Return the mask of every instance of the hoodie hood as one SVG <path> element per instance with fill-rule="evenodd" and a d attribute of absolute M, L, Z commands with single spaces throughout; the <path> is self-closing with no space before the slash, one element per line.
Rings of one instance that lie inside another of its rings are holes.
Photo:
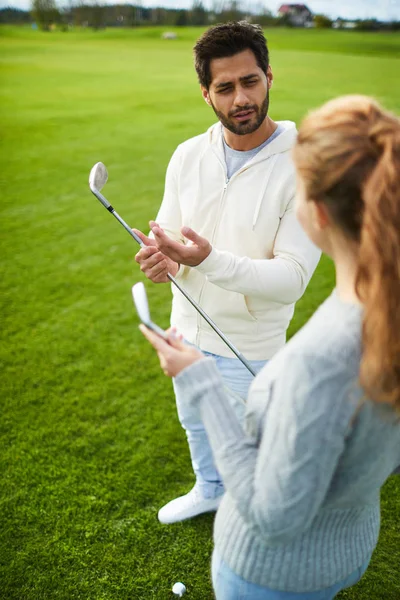
<path fill-rule="evenodd" d="M 289 151 L 293 146 L 297 136 L 297 131 L 295 123 L 291 121 L 277 121 L 275 122 L 283 128 L 282 133 L 258 153 L 256 157 L 255 162 L 262 160 L 274 155 Z M 209 144 L 213 146 L 216 151 L 223 156 L 223 127 L 221 123 L 217 122 L 210 127 L 207 131 Z"/>
<path fill-rule="evenodd" d="M 260 163 L 268 160 L 263 176 L 259 178 L 257 189 L 257 194 L 258 198 L 253 216 L 252 225 L 253 232 L 258 220 L 261 208 L 269 183 L 270 179 L 280 155 L 291 150 L 295 142 L 297 135 L 295 123 L 291 121 L 277 121 L 277 123 L 283 130 L 279 135 L 255 155 L 251 160 L 232 176 L 233 178 L 247 169 L 251 168 Z M 209 146 L 215 153 L 223 165 L 225 165 L 225 161 L 223 145 L 223 126 L 219 121 L 208 129 L 208 136 Z"/>

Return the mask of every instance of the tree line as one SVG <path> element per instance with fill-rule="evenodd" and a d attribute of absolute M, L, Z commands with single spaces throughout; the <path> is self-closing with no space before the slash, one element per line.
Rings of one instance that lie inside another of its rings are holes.
<path fill-rule="evenodd" d="M 288 15 L 274 16 L 260 1 L 258 5 L 253 5 L 250 12 L 245 10 L 238 0 L 214 0 L 210 9 L 206 9 L 201 0 L 195 0 L 191 8 L 187 9 L 176 9 L 159 7 L 153 8 L 147 8 L 141 5 L 119 4 L 112 5 L 102 4 L 97 0 L 84 1 L 80 0 L 73 4 L 73 0 L 66 6 L 58 6 L 56 0 L 32 0 L 32 7 L 30 12 L 12 8 L 0 9 L 0 23 L 26 24 L 31 23 L 46 32 L 56 28 L 67 31 L 70 27 L 90 27 L 94 29 L 109 27 L 134 27 L 154 25 L 159 25 L 175 27 L 194 26 L 204 26 L 219 22 L 246 19 L 266 27 L 293 26 Z M 355 21 L 354 29 L 367 31 L 382 30 L 400 30 L 400 21 L 382 23 L 375 19 Z M 318 28 L 330 28 L 333 24 L 332 20 L 324 15 L 313 15 L 313 25 Z M 346 19 L 337 19 L 336 25 L 346 27 Z"/>

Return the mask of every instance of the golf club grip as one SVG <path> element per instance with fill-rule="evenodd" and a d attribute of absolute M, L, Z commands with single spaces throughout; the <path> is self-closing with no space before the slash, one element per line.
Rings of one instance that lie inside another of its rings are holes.
<path fill-rule="evenodd" d="M 203 310 L 191 297 L 186 291 L 169 272 L 167 276 L 170 281 L 174 284 L 185 297 L 199 313 L 210 326 L 225 343 L 230 349 L 249 371 L 254 377 L 256 374 L 249 363 L 245 358 L 229 340 L 212 320 Z"/>
<path fill-rule="evenodd" d="M 198 312 L 230 349 L 248 370 L 254 377 L 256 374 L 247 360 L 236 348 L 223 333 L 207 314 L 203 310 L 191 297 L 170 273 L 168 273 L 167 277 L 179 290 Z M 113 208 L 110 212 L 114 215 L 114 216 L 122 225 L 141 247 L 144 247 L 142 240 L 135 234 L 129 226 Z"/>

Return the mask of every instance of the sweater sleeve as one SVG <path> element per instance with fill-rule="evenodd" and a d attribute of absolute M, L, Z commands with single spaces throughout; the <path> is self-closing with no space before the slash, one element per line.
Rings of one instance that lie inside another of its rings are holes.
<path fill-rule="evenodd" d="M 297 301 L 303 294 L 319 261 L 321 252 L 308 238 L 298 222 L 294 208 L 294 201 L 292 198 L 280 222 L 274 245 L 272 259 L 252 259 L 248 257 L 239 257 L 227 251 L 220 251 L 214 248 L 206 259 L 195 268 L 206 276 L 209 281 L 225 289 L 248 296 L 257 297 L 280 303 L 290 304 Z"/>
<path fill-rule="evenodd" d="M 310 375 L 306 357 L 292 357 L 285 376 L 265 390 L 265 395 L 270 395 L 264 420 L 262 437 L 259 445 L 245 434 L 237 419 L 226 395 L 214 364 L 209 360 L 200 361 L 181 373 L 176 381 L 190 402 L 200 403 L 201 414 L 213 451 L 216 464 L 221 474 L 227 491 L 235 503 L 244 520 L 259 532 L 269 544 L 287 543 L 310 526 L 324 500 L 345 443 L 345 435 L 353 409 L 347 399 L 347 390 L 343 391 L 343 384 L 326 364 L 319 365 L 319 372 L 326 374 L 318 377 Z"/>

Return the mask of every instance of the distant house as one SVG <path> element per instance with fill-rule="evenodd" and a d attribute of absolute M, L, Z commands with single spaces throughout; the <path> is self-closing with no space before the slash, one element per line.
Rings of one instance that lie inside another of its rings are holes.
<path fill-rule="evenodd" d="M 354 21 L 349 21 L 338 18 L 333 24 L 332 27 L 336 29 L 354 29 L 357 27 L 357 23 Z"/>
<path fill-rule="evenodd" d="M 312 25 L 313 21 L 313 14 L 306 5 L 302 4 L 282 4 L 278 10 L 278 17 L 285 17 L 291 25 L 298 27 L 308 27 Z"/>

